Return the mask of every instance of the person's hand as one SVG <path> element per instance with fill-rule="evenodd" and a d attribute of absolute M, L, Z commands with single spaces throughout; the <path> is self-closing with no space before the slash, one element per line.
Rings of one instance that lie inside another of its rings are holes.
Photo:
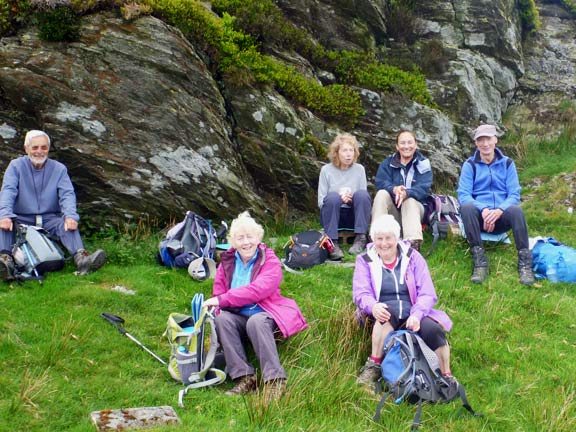
<path fill-rule="evenodd" d="M 67 231 L 72 231 L 77 230 L 78 226 L 78 222 L 74 219 L 70 218 L 66 218 L 64 222 L 64 230 Z"/>
<path fill-rule="evenodd" d="M 407 199 L 408 195 L 408 193 L 406 187 L 402 185 L 401 185 L 393 187 L 393 192 L 395 196 L 395 204 L 397 208 L 400 208 L 403 202 Z"/>
<path fill-rule="evenodd" d="M 488 209 L 484 209 L 482 212 L 483 224 L 483 230 L 490 233 L 494 231 L 496 221 L 502 216 L 503 212 L 501 209 L 497 208 L 492 210 Z"/>
<path fill-rule="evenodd" d="M 406 327 L 407 329 L 412 331 L 417 332 L 420 330 L 420 321 L 417 317 L 410 315 L 406 322 Z"/>
<path fill-rule="evenodd" d="M 11 218 L 4 218 L 0 219 L 0 229 L 7 231 L 12 231 L 13 229 L 13 223 Z"/>
<path fill-rule="evenodd" d="M 344 204 L 351 204 L 353 195 L 352 196 L 351 188 L 347 187 L 343 187 L 339 190 L 339 194 L 341 199 Z"/>
<path fill-rule="evenodd" d="M 219 305 L 219 301 L 218 297 L 211 297 L 203 302 L 202 307 L 208 307 L 206 308 L 213 307 L 218 307 Z"/>
<path fill-rule="evenodd" d="M 372 314 L 376 320 L 382 323 L 388 322 L 391 316 L 387 306 L 385 303 L 376 303 L 372 308 Z"/>

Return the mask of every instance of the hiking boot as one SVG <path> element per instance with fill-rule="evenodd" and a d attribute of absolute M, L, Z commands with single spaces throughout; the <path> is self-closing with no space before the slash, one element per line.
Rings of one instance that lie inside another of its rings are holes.
<path fill-rule="evenodd" d="M 268 404 L 272 402 L 280 399 L 284 393 L 286 388 L 286 379 L 274 379 L 264 383 L 262 393 L 264 401 Z"/>
<path fill-rule="evenodd" d="M 422 243 L 422 240 L 415 239 L 413 240 L 409 240 L 409 242 L 412 248 L 419 252 L 420 252 L 420 248 Z"/>
<path fill-rule="evenodd" d="M 487 257 L 483 248 L 479 246 L 476 246 L 471 249 L 474 265 L 473 273 L 470 280 L 474 283 L 480 284 L 487 278 L 488 272 L 488 261 Z"/>
<path fill-rule="evenodd" d="M 106 255 L 104 251 L 100 249 L 91 254 L 84 249 L 79 249 L 74 255 L 73 259 L 75 264 L 77 268 L 77 272 L 82 275 L 98 270 L 106 261 Z"/>
<path fill-rule="evenodd" d="M 337 243 L 338 242 L 334 242 L 333 249 L 331 253 L 330 251 L 329 258 L 330 260 L 335 261 L 341 260 L 344 256 L 343 252 Z"/>
<path fill-rule="evenodd" d="M 532 267 L 532 252 L 528 249 L 522 249 L 518 251 L 518 268 L 520 283 L 524 285 L 531 285 L 535 283 Z"/>
<path fill-rule="evenodd" d="M 14 279 L 15 275 L 15 266 L 13 257 L 7 253 L 0 254 L 0 281 L 10 281 Z"/>
<path fill-rule="evenodd" d="M 256 390 L 257 386 L 256 375 L 246 375 L 235 380 L 235 386 L 231 389 L 225 392 L 226 395 L 233 396 L 242 395 L 250 393 Z"/>
<path fill-rule="evenodd" d="M 381 365 L 375 362 L 370 358 L 368 358 L 364 366 L 360 369 L 360 373 L 357 378 L 356 382 L 360 384 L 368 385 L 372 385 L 380 378 L 381 374 Z"/>
<path fill-rule="evenodd" d="M 359 254 L 363 252 L 366 246 L 367 242 L 367 238 L 366 234 L 356 234 L 355 237 L 353 244 L 349 250 L 349 254 L 355 255 Z"/>

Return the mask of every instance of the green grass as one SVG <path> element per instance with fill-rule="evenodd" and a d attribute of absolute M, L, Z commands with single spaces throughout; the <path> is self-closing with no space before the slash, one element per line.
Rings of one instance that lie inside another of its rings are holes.
<path fill-rule="evenodd" d="M 163 405 L 174 406 L 184 426 L 156 430 L 263 431 L 409 431 L 415 406 L 386 404 L 379 425 L 371 421 L 378 400 L 355 384 L 354 379 L 368 352 L 369 338 L 354 324 L 351 297 L 352 268 L 324 265 L 306 271 L 303 276 L 286 274 L 282 287 L 284 295 L 297 299 L 311 328 L 279 345 L 280 356 L 289 376 L 288 392 L 278 403 L 265 408 L 258 397 L 231 398 L 222 394 L 231 384 L 189 392 L 183 408 L 177 408 L 178 383 L 171 380 L 166 369 L 98 316 L 104 310 L 126 318 L 126 329 L 161 356 L 168 357 L 169 347 L 162 335 L 169 312 L 188 312 L 194 292 L 210 296 L 211 282 L 194 283 L 185 272 L 158 267 L 154 259 L 157 237 L 138 233 L 93 242 L 109 251 L 110 262 L 98 272 L 84 277 L 74 276 L 71 264 L 62 272 L 50 274 L 42 285 L 35 282 L 0 285 L 0 357 L 1 367 L 0 430 L 31 431 L 94 431 L 88 415 L 94 410 Z M 461 238 L 442 240 L 428 261 L 439 296 L 438 307 L 447 311 L 455 322 L 450 338 L 452 349 L 452 370 L 466 388 L 471 405 L 485 417 L 458 416 L 459 403 L 423 407 L 421 431 L 573 431 L 576 427 L 575 378 L 576 330 L 572 315 L 576 305 L 574 284 L 552 284 L 544 280 L 529 288 L 518 284 L 514 246 L 493 245 L 486 247 L 492 268 L 488 281 L 480 286 L 470 284 L 471 259 L 467 245 Z M 565 145 L 561 143 L 531 143 L 522 170 L 530 235 L 553 236 L 576 247 L 573 218 L 558 201 L 574 200 L 562 179 L 562 173 L 575 173 L 573 141 Z M 280 255 L 289 230 L 267 234 Z M 112 290 L 117 284 L 136 291 L 136 295 L 126 295 Z M 529 187 L 536 176 L 543 184 Z M 431 243 L 427 233 L 423 250 Z M 541 160 L 533 154 L 546 154 Z"/>

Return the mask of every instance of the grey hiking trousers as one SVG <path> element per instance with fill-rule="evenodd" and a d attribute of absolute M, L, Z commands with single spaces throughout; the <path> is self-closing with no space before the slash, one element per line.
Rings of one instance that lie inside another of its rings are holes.
<path fill-rule="evenodd" d="M 275 339 L 275 333 L 278 328 L 273 318 L 266 312 L 260 312 L 249 317 L 223 310 L 216 317 L 215 321 L 219 342 L 224 351 L 228 375 L 233 379 L 255 374 L 255 368 L 248 361 L 245 348 L 245 343 L 250 342 L 258 359 L 261 368 L 263 381 L 267 382 L 271 380 L 286 378 L 286 373 L 280 362 Z"/>

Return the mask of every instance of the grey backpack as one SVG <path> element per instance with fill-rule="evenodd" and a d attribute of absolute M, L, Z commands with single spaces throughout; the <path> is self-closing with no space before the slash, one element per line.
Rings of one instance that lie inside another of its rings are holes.
<path fill-rule="evenodd" d="M 16 241 L 12 252 L 16 267 L 16 280 L 42 280 L 45 273 L 60 270 L 64 267 L 65 261 L 65 256 L 58 244 L 51 238 L 45 229 L 30 225 L 17 224 L 16 227 Z"/>

